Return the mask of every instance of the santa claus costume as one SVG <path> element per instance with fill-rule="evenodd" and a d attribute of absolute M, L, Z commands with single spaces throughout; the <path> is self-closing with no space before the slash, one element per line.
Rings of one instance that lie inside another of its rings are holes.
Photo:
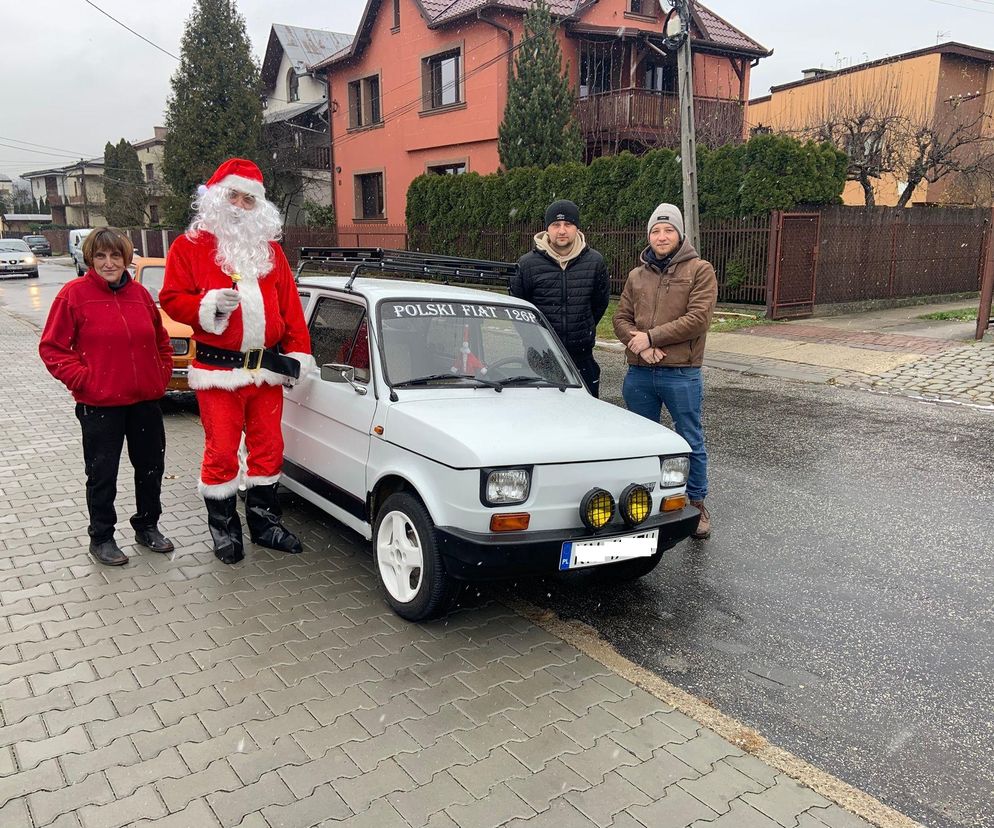
<path fill-rule="evenodd" d="M 299 541 L 283 524 L 276 489 L 284 457 L 281 424 L 284 383 L 307 377 L 314 368 L 307 328 L 293 276 L 283 251 L 276 242 L 281 226 L 278 210 L 266 200 L 262 174 L 254 162 L 235 158 L 222 163 L 193 204 L 197 213 L 188 231 L 170 246 L 159 300 L 162 307 L 173 319 L 192 326 L 197 348 L 187 379 L 197 395 L 205 437 L 205 448 L 198 490 L 205 499 L 215 555 L 225 563 L 235 563 L 244 557 L 241 525 L 236 508 L 236 494 L 242 481 L 238 453 L 243 432 L 247 451 L 246 484 L 246 520 L 253 543 L 295 554 L 303 549 Z"/>

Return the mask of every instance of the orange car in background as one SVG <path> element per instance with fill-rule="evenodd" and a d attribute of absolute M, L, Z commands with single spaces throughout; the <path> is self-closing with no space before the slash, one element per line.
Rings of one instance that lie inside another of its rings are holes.
<path fill-rule="evenodd" d="M 173 367 L 172 378 L 167 388 L 171 391 L 188 391 L 188 372 L 195 355 L 195 345 L 192 328 L 170 318 L 160 306 L 159 310 L 163 324 L 169 336 L 173 351 Z M 165 258 L 140 257 L 136 256 L 134 260 L 134 279 L 145 286 L 158 306 L 158 295 L 163 283 L 165 264 Z"/>

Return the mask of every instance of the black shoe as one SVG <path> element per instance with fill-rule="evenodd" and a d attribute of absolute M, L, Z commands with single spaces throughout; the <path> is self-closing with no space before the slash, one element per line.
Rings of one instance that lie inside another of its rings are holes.
<path fill-rule="evenodd" d="M 98 561 L 103 564 L 110 566 L 119 566 L 128 563 L 129 559 L 125 554 L 118 546 L 115 541 L 112 539 L 101 543 L 90 541 L 89 550 L 90 554 Z"/>
<path fill-rule="evenodd" d="M 223 499 L 204 498 L 208 514 L 208 523 L 214 546 L 214 556 L 224 564 L 233 564 L 244 559 L 241 523 L 236 509 L 237 499 L 235 494 Z"/>
<path fill-rule="evenodd" d="M 278 501 L 277 490 L 277 483 L 268 485 L 254 486 L 249 488 L 246 497 L 246 517 L 252 541 L 261 546 L 291 554 L 299 554 L 304 550 L 299 539 L 282 524 L 282 509 Z"/>
<path fill-rule="evenodd" d="M 153 528 L 141 530 L 136 530 L 135 540 L 139 544 L 157 553 L 168 553 L 174 551 L 174 544 L 160 532 L 157 528 Z"/>

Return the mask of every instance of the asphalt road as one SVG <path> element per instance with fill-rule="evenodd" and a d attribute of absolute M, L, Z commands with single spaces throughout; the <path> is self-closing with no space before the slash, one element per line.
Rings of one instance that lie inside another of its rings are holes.
<path fill-rule="evenodd" d="M 707 373 L 706 424 L 711 456 L 711 493 L 708 499 L 716 529 L 708 542 L 687 542 L 668 553 L 654 574 L 616 591 L 554 582 L 517 585 L 516 593 L 567 618 L 576 618 L 596 628 L 622 654 L 762 732 L 769 739 L 931 827 L 994 826 L 994 513 L 994 417 L 976 410 L 948 408 L 821 385 L 716 371 Z M 602 390 L 619 405 L 622 369 L 618 355 L 603 354 Z"/>
<path fill-rule="evenodd" d="M 932 406 L 900 398 L 714 370 L 707 373 L 706 424 L 712 463 L 711 508 L 716 527 L 710 541 L 684 543 L 666 555 L 658 570 L 635 584 L 611 590 L 556 581 L 514 585 L 514 594 L 593 626 L 624 655 L 762 732 L 768 739 L 934 828 L 994 826 L 994 542 L 994 418 L 982 411 Z M 40 279 L 0 280 L 0 305 L 41 327 L 54 294 L 75 273 L 67 259 L 44 261 Z M 620 403 L 621 356 L 602 352 L 602 388 L 609 401 Z"/>

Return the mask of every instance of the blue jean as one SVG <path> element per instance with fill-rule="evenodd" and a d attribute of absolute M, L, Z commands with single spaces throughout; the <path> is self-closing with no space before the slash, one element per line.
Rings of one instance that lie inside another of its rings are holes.
<path fill-rule="evenodd" d="M 687 488 L 688 497 L 693 501 L 704 500 L 708 491 L 707 468 L 707 454 L 701 420 L 703 393 L 703 382 L 700 367 L 657 367 L 629 366 L 623 385 L 623 397 L 629 410 L 659 423 L 662 406 L 666 407 L 677 433 L 685 439 L 691 447 L 690 466 Z"/>

